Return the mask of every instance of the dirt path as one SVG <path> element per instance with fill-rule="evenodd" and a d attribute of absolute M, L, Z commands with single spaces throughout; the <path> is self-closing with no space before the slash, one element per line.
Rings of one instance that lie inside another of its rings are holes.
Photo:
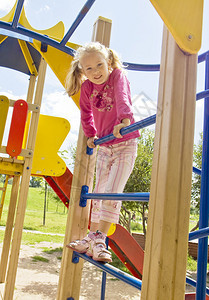
<path fill-rule="evenodd" d="M 62 247 L 62 244 L 58 244 L 46 242 L 42 242 L 33 246 L 22 245 L 21 248 L 15 287 L 14 296 L 14 300 L 55 300 L 59 276 L 59 271 L 61 263 L 60 258 L 62 252 L 53 252 L 52 254 L 48 254 L 42 250 L 49 248 L 53 249 Z M 99 269 L 85 261 L 84 266 L 82 281 L 80 300 L 95 300 L 100 299 L 100 292 L 102 273 Z M 138 290 L 108 275 L 107 278 L 106 299 L 116 300 L 127 299 L 134 299 L 132 300 L 140 299 L 140 294 Z M 47 262 L 39 261 L 34 261 L 33 256 L 40 256 L 50 260 Z M 2 299 L 4 285 L 0 284 L 0 299 Z"/>

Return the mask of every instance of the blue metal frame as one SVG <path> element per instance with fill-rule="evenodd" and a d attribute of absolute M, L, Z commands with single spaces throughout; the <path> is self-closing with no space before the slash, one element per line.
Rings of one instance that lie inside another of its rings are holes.
<path fill-rule="evenodd" d="M 207 237 L 209 234 L 209 227 L 205 227 L 205 228 L 200 229 L 189 233 L 189 241 L 194 240 L 198 238 L 201 239 L 199 238 Z"/>
<path fill-rule="evenodd" d="M 198 283 L 194 280 L 188 277 L 186 277 L 186 283 L 196 288 L 197 284 Z M 206 294 L 209 295 L 209 288 L 206 288 Z M 205 298 L 201 298 L 204 300 L 205 300 Z M 197 300 L 197 298 L 195 299 Z"/>
<path fill-rule="evenodd" d="M 201 170 L 193 166 L 193 172 L 197 174 L 197 175 L 201 175 Z"/>
<path fill-rule="evenodd" d="M 142 282 L 142 281 L 133 276 L 126 273 L 116 268 L 109 264 L 105 263 L 98 262 L 94 260 L 85 254 L 82 254 L 74 251 L 73 253 L 73 257 L 80 257 L 84 259 L 89 262 L 98 267 L 107 273 L 108 273 L 121 280 L 126 283 L 127 283 L 136 288 L 140 290 L 141 290 Z"/>
<path fill-rule="evenodd" d="M 68 31 L 60 43 L 61 46 L 64 46 L 68 41 L 78 26 L 86 15 L 93 4 L 94 4 L 95 0 L 88 0 L 83 7 L 79 13 L 77 17 Z"/>
<path fill-rule="evenodd" d="M 17 4 L 14 16 L 12 23 L 12 28 L 16 28 L 21 14 L 21 12 L 23 8 L 24 0 L 19 0 Z"/>
<path fill-rule="evenodd" d="M 123 201 L 131 201 L 148 202 L 149 200 L 150 193 L 145 193 L 147 192 L 141 193 L 88 193 L 89 188 L 85 185 L 83 185 L 81 189 L 80 201 L 79 205 L 82 207 L 86 207 L 87 201 L 89 199 L 111 200 L 114 199 L 114 200 Z"/>
<path fill-rule="evenodd" d="M 153 124 L 155 124 L 156 120 L 156 115 L 157 114 L 153 115 L 137 122 L 126 127 L 121 129 L 121 131 L 120 129 L 121 135 L 125 135 L 129 133 L 145 127 L 149 126 Z M 94 145 L 99 145 L 103 143 L 105 143 L 114 139 L 116 139 L 116 137 L 112 134 L 106 136 L 96 140 L 94 143 L 96 144 Z"/>
<path fill-rule="evenodd" d="M 203 138 L 202 161 L 201 189 L 200 198 L 200 212 L 199 225 L 199 229 L 202 229 L 208 227 L 209 215 L 209 97 L 206 97 L 204 105 L 204 115 Z M 205 238 L 199 239 L 198 248 L 197 276 L 196 300 L 201 300 L 205 299 L 206 293 L 206 284 L 207 268 L 208 246 L 208 237 L 203 237 Z M 209 52 L 206 56 L 205 67 L 205 89 L 209 89 Z"/>
<path fill-rule="evenodd" d="M 150 193 L 142 192 L 144 193 L 89 193 L 81 194 L 81 199 L 89 199 L 112 200 L 114 197 L 114 200 L 121 201 L 133 201 L 148 202 L 149 200 Z"/>
<path fill-rule="evenodd" d="M 19 26 L 15 28 L 12 27 L 11 24 L 8 23 L 3 21 L 0 21 L 0 28 L 2 28 L 12 32 L 15 32 L 19 34 L 24 35 L 30 38 L 41 41 L 41 42 L 51 46 L 64 52 L 70 54 L 68 55 L 74 56 L 76 51 L 73 49 L 67 46 L 61 46 L 60 43 L 44 35 Z"/>
<path fill-rule="evenodd" d="M 160 66 L 159 64 L 153 65 L 137 64 L 133 63 L 123 62 L 124 67 L 129 70 L 136 71 L 149 71 L 153 72 L 154 71 L 158 71 L 160 70 Z"/>

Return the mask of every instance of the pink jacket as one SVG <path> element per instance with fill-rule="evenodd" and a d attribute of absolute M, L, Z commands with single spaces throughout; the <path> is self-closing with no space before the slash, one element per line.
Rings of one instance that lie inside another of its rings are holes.
<path fill-rule="evenodd" d="M 132 124 L 136 122 L 133 117 L 130 89 L 129 82 L 121 69 L 114 69 L 105 83 L 100 85 L 94 84 L 87 79 L 81 86 L 80 102 L 81 116 L 81 121 L 84 132 L 87 137 L 97 136 L 99 138 L 103 137 L 112 133 L 114 126 L 120 123 L 125 118 L 129 118 Z M 115 139 L 101 145 L 110 145 L 122 142 L 131 139 L 136 138 L 140 136 L 138 130 L 128 134 L 120 139 Z"/>

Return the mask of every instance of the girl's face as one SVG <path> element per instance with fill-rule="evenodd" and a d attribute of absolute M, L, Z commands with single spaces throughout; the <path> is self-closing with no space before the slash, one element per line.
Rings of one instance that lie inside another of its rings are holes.
<path fill-rule="evenodd" d="M 83 71 L 85 75 L 92 83 L 97 84 L 101 84 L 105 83 L 108 79 L 109 75 L 109 68 L 110 63 L 107 62 L 103 55 L 97 52 L 91 52 L 93 53 L 89 53 L 83 56 L 80 61 Z"/>

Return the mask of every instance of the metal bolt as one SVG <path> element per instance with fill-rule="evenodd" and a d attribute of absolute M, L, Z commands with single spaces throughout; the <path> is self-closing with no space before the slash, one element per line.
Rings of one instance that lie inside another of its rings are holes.
<path fill-rule="evenodd" d="M 189 34 L 187 37 L 189 41 L 190 39 L 190 42 L 193 38 L 192 34 Z"/>

